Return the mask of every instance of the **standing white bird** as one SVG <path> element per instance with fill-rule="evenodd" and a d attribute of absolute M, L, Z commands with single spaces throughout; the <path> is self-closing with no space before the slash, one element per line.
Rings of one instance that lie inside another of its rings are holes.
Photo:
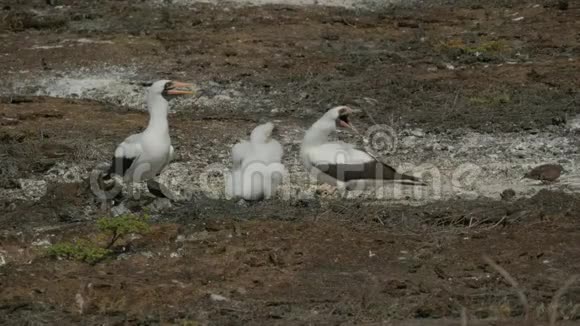
<path fill-rule="evenodd" d="M 231 174 L 226 182 L 226 194 L 231 197 L 236 198 L 242 198 L 246 200 L 254 200 L 269 199 L 274 196 L 277 188 L 282 182 L 287 172 L 284 166 L 281 162 L 283 151 L 282 147 L 279 142 L 271 138 L 274 126 L 271 122 L 257 126 L 252 132 L 249 141 L 242 140 L 232 148 L 233 169 Z"/>
<path fill-rule="evenodd" d="M 399 173 L 393 168 L 379 161 L 367 152 L 357 149 L 353 145 L 342 142 L 329 142 L 329 136 L 339 128 L 349 128 L 354 130 L 348 119 L 353 110 L 346 106 L 339 106 L 329 110 L 317 121 L 311 127 L 306 133 L 301 146 L 301 157 L 306 168 L 319 181 L 334 185 L 341 189 L 349 189 L 361 185 L 375 184 L 389 180 L 396 180 L 406 183 L 423 185 L 422 181 L 415 177 Z"/>
<path fill-rule="evenodd" d="M 116 148 L 110 168 L 103 178 L 106 182 L 114 174 L 122 176 L 125 182 L 135 182 L 148 181 L 147 185 L 150 192 L 154 195 L 160 197 L 166 197 L 158 183 L 152 180 L 166 167 L 173 157 L 174 151 L 170 137 L 167 117 L 169 108 L 169 101 L 173 96 L 191 94 L 192 91 L 182 89 L 193 86 L 190 84 L 167 80 L 160 80 L 151 85 L 146 96 L 146 101 L 150 117 L 148 125 L 143 132 L 129 136 Z"/>

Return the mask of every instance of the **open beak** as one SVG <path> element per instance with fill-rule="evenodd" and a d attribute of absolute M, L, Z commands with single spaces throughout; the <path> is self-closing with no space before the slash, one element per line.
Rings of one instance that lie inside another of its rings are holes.
<path fill-rule="evenodd" d="M 356 132 L 358 131 L 356 129 L 351 124 L 349 119 L 350 115 L 353 111 L 349 108 L 343 115 L 339 116 L 338 123 L 340 127 L 350 129 Z"/>
<path fill-rule="evenodd" d="M 350 128 L 348 129 L 352 128 L 352 124 L 351 126 L 350 122 L 346 121 L 341 118 L 339 118 L 339 125 L 344 128 Z"/>
<path fill-rule="evenodd" d="M 167 91 L 167 94 L 172 95 L 186 95 L 193 94 L 196 93 L 192 90 L 183 90 L 183 88 L 193 88 L 193 84 L 174 81 L 172 83 L 173 88 Z"/>
<path fill-rule="evenodd" d="M 275 126 L 274 126 L 270 134 L 270 138 L 272 138 L 276 137 L 280 135 L 279 132 L 279 128 Z"/>

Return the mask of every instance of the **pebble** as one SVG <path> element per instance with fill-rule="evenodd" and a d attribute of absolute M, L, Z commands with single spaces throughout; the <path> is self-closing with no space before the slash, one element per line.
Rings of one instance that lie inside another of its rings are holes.
<path fill-rule="evenodd" d="M 423 137 L 425 136 L 425 132 L 420 129 L 414 129 L 411 131 L 411 135 L 418 137 Z"/>
<path fill-rule="evenodd" d="M 111 210 L 111 214 L 114 218 L 115 217 L 126 214 L 130 214 L 132 212 L 123 204 L 125 203 L 122 203 L 117 206 L 112 207 Z"/>
<path fill-rule="evenodd" d="M 51 244 L 51 242 L 47 239 L 43 239 L 41 240 L 37 240 L 33 242 L 32 243 L 33 246 L 46 247 L 50 246 Z"/>
<path fill-rule="evenodd" d="M 514 190 L 512 189 L 505 189 L 500 195 L 502 200 L 507 201 L 508 201 L 512 200 L 515 196 L 516 194 Z"/>
<path fill-rule="evenodd" d="M 212 301 L 221 302 L 225 301 L 229 301 L 229 299 L 223 296 L 218 294 L 212 294 L 214 293 L 210 294 L 210 298 Z"/>

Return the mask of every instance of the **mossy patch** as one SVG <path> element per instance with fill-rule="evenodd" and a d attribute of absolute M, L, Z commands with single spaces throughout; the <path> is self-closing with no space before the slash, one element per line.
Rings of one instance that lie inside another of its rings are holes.
<path fill-rule="evenodd" d="M 470 104 L 480 106 L 498 106 L 510 103 L 511 99 L 510 95 L 505 93 L 501 93 L 497 94 L 468 97 Z"/>
<path fill-rule="evenodd" d="M 506 55 L 511 54 L 511 49 L 505 41 L 501 40 L 493 40 L 474 42 L 468 43 L 461 39 L 451 39 L 439 42 L 435 45 L 435 49 L 439 52 L 462 62 L 469 62 L 480 61 L 484 62 L 495 61 L 502 61 Z"/>
<path fill-rule="evenodd" d="M 101 247 L 87 240 L 78 240 L 75 242 L 64 242 L 55 244 L 47 248 L 47 254 L 49 257 L 56 258 L 74 260 L 94 264 L 104 259 L 111 254 L 110 250 Z"/>

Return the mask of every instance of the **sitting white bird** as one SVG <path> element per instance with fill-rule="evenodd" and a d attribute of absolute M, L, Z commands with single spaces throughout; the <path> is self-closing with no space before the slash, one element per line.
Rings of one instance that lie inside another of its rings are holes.
<path fill-rule="evenodd" d="M 233 169 L 231 174 L 226 181 L 226 193 L 229 197 L 236 198 L 242 198 L 249 201 L 255 200 L 270 199 L 275 195 L 277 187 L 282 183 L 284 178 L 287 174 L 285 167 L 281 162 L 283 151 L 282 147 L 279 142 L 271 138 L 275 126 L 271 123 L 266 123 L 256 127 L 252 132 L 249 141 L 242 140 L 232 148 Z"/>
<path fill-rule="evenodd" d="M 353 110 L 346 106 L 339 106 L 329 110 L 317 121 L 311 127 L 306 133 L 301 146 L 301 157 L 308 172 L 316 177 L 318 181 L 334 185 L 341 189 L 350 189 L 361 186 L 365 187 L 371 185 L 375 186 L 388 180 L 395 180 L 409 184 L 424 185 L 418 178 L 404 174 L 400 174 L 393 168 L 379 161 L 372 155 L 349 144 L 342 142 L 329 142 L 329 136 L 339 128 L 345 128 L 354 129 L 348 119 Z"/>
<path fill-rule="evenodd" d="M 160 80 L 151 85 L 146 96 L 146 101 L 150 117 L 148 125 L 143 132 L 129 136 L 116 148 L 109 171 L 103 176 L 103 181 L 110 181 L 112 175 L 122 176 L 125 182 L 135 182 L 148 181 L 147 185 L 150 192 L 157 197 L 166 197 L 160 184 L 154 180 L 170 162 L 173 157 L 174 149 L 171 143 L 168 120 L 169 102 L 174 96 L 192 94 L 192 90 L 183 90 L 193 86 L 190 84 L 168 80 Z"/>

